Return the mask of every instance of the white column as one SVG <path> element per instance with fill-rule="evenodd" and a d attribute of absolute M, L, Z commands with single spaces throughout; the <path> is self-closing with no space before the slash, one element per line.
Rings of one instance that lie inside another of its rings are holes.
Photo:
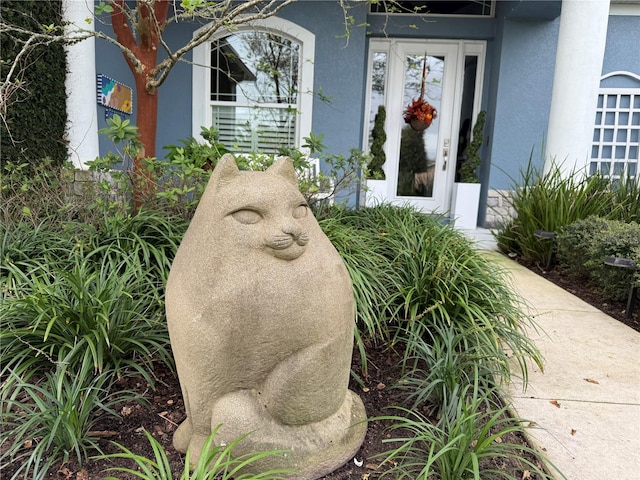
<path fill-rule="evenodd" d="M 586 167 L 589 159 L 597 99 L 606 41 L 609 10 L 609 0 L 562 0 L 562 6 L 550 114 L 546 145 L 545 170 L 548 171 L 554 158 L 565 174 Z"/>
<path fill-rule="evenodd" d="M 69 145 L 70 159 L 77 168 L 83 168 L 86 161 L 95 159 L 99 154 L 96 90 L 95 45 L 95 38 L 91 37 L 72 45 L 66 46 L 68 71 L 65 84 L 67 96 L 67 134 Z M 93 30 L 94 12 L 94 0 L 63 0 L 63 15 L 65 20 L 71 24 L 66 28 L 68 36 L 82 35 L 78 30 Z M 92 23 L 87 23 L 86 19 L 90 19 Z"/>

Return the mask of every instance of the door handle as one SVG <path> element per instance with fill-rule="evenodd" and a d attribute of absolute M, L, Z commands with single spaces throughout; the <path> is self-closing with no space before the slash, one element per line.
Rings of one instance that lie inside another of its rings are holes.
<path fill-rule="evenodd" d="M 443 156 L 444 160 L 443 163 L 442 170 L 445 171 L 447 167 L 448 156 L 449 150 L 448 148 L 444 148 L 443 151 Z"/>

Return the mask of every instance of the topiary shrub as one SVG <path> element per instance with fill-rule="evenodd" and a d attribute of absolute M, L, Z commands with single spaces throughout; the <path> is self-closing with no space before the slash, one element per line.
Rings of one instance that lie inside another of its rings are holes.
<path fill-rule="evenodd" d="M 370 149 L 371 160 L 368 164 L 366 174 L 367 178 L 383 180 L 385 179 L 385 174 L 383 168 L 382 168 L 386 161 L 386 155 L 384 151 L 384 144 L 386 141 L 387 136 L 384 128 L 386 117 L 386 108 L 381 104 L 375 117 L 372 133 L 372 141 Z"/>
<path fill-rule="evenodd" d="M 481 162 L 479 151 L 483 143 L 483 135 L 486 118 L 486 111 L 480 111 L 477 117 L 476 122 L 473 128 L 473 138 L 466 150 L 466 161 L 463 162 L 459 170 L 461 183 L 479 183 L 478 169 L 480 168 Z"/>

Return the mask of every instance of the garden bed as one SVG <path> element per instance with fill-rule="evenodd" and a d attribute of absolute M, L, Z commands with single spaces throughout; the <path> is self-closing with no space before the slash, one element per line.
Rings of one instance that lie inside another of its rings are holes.
<path fill-rule="evenodd" d="M 121 451 L 111 443 L 115 442 L 137 454 L 154 459 L 153 450 L 144 434 L 146 429 L 165 448 L 175 479 L 183 471 L 185 456 L 174 449 L 171 442 L 173 433 L 185 416 L 184 405 L 177 376 L 159 362 L 154 371 L 157 378 L 155 392 L 142 378 L 131 378 L 121 381 L 117 386 L 122 389 L 132 389 L 142 394 L 149 403 L 148 408 L 133 402 L 122 404 L 120 410 L 121 420 L 110 418 L 97 424 L 92 434 L 101 438 L 100 443 L 105 454 Z M 369 376 L 361 378 L 364 384 L 359 384 L 352 376 L 350 388 L 358 393 L 364 402 L 368 417 L 374 417 L 394 414 L 392 407 L 404 404 L 402 391 L 393 387 L 401 376 L 400 355 L 384 347 L 368 345 Z M 330 480 L 365 479 L 377 479 L 390 465 L 380 465 L 381 460 L 373 457 L 389 449 L 392 445 L 383 442 L 392 436 L 385 430 L 392 422 L 385 420 L 369 422 L 365 441 L 354 459 L 363 464 L 358 467 L 353 460 L 322 479 Z M 135 480 L 135 475 L 106 471 L 113 466 L 136 468 L 135 463 L 127 459 L 107 460 L 90 459 L 81 466 L 74 459 L 68 463 L 54 465 L 47 478 L 70 480 L 96 480 L 112 475 L 121 480 Z M 492 465 L 517 479 L 540 479 L 538 475 L 527 470 L 517 458 L 501 460 Z M 511 433 L 504 441 L 526 445 L 523 435 Z M 356 373 L 362 371 L 358 353 L 354 351 L 352 367 Z M 2 478 L 10 478 L 15 466 L 3 467 Z M 528 459 L 542 468 L 540 461 L 529 454 Z M 429 416 L 429 411 L 422 411 L 424 415 Z"/>

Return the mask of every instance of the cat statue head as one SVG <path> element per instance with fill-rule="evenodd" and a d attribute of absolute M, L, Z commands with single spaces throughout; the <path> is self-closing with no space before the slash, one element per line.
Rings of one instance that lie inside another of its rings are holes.
<path fill-rule="evenodd" d="M 265 172 L 254 172 L 240 171 L 232 155 L 226 154 L 219 161 L 210 180 L 198 210 L 207 211 L 207 224 L 216 224 L 216 231 L 211 233 L 218 248 L 231 247 L 244 247 L 245 252 L 250 255 L 261 252 L 282 260 L 295 260 L 305 252 L 310 239 L 310 230 L 317 224 L 309 208 L 305 199 L 299 191 L 296 173 L 291 159 L 286 157 L 278 158 Z"/>

